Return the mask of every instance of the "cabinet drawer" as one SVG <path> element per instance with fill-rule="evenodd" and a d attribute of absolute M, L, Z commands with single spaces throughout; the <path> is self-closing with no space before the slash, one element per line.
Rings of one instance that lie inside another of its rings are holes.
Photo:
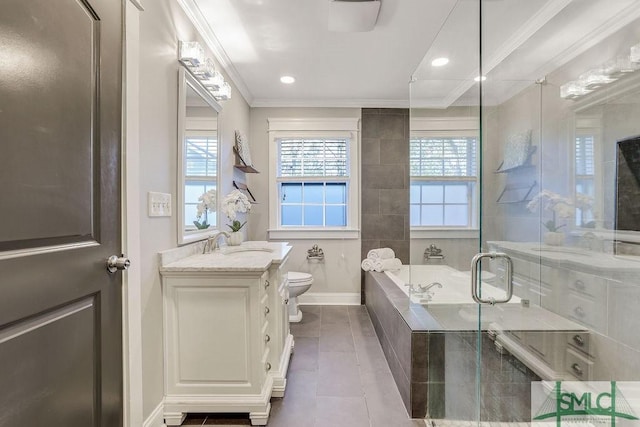
<path fill-rule="evenodd" d="M 576 352 L 571 349 L 567 349 L 566 353 L 565 366 L 565 370 L 576 378 L 582 381 L 588 380 L 592 377 L 593 362 Z"/>
<path fill-rule="evenodd" d="M 592 355 L 590 348 L 590 343 L 589 334 L 586 332 L 577 332 L 575 333 L 569 333 L 567 336 L 567 341 L 569 345 L 573 348 L 578 350 L 588 355 Z"/>
<path fill-rule="evenodd" d="M 575 271 L 570 271 L 568 277 L 569 288 L 575 292 L 586 297 L 591 297 L 597 300 L 603 301 L 606 297 L 607 289 L 607 283 L 606 279 L 596 276 Z"/>
<path fill-rule="evenodd" d="M 579 295 L 570 294 L 567 299 L 566 313 L 571 319 L 590 327 L 601 332 L 606 331 L 606 300 L 602 301 L 594 301 Z"/>

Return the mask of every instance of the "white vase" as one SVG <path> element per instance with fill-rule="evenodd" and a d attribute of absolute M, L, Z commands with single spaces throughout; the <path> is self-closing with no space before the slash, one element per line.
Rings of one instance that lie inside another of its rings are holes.
<path fill-rule="evenodd" d="M 227 244 L 230 246 L 237 246 L 241 244 L 243 242 L 244 238 L 243 234 L 240 230 L 236 232 L 232 232 L 231 231 L 230 236 L 227 240 Z"/>
<path fill-rule="evenodd" d="M 545 244 L 552 246 L 561 246 L 564 244 L 565 236 L 564 232 L 554 232 L 548 231 L 544 233 L 543 238 Z"/>

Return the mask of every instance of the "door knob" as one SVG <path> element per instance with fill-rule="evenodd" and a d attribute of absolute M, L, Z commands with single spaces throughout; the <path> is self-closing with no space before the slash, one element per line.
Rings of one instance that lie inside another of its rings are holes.
<path fill-rule="evenodd" d="M 119 257 L 116 255 L 111 255 L 107 260 L 107 269 L 109 273 L 114 273 L 119 270 L 127 270 L 130 265 L 130 260 L 122 255 Z"/>

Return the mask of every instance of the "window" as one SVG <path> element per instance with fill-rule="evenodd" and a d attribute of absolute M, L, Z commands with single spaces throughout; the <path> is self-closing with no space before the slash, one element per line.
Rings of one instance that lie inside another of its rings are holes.
<path fill-rule="evenodd" d="M 186 131 L 185 140 L 184 220 L 184 225 L 186 230 L 196 230 L 194 223 L 197 218 L 197 206 L 199 202 L 198 198 L 206 192 L 212 189 L 216 189 L 217 179 L 217 161 L 218 157 L 217 148 L 218 147 L 216 135 L 206 131 Z M 200 223 L 205 219 L 208 224 L 217 225 L 216 213 L 206 211 L 201 219 L 200 217 Z"/>
<path fill-rule="evenodd" d="M 270 237 L 280 237 L 293 238 L 291 234 L 283 234 L 278 232 L 305 232 L 306 237 L 316 237 L 307 233 L 311 230 L 322 234 L 317 236 L 328 238 L 327 232 L 353 231 L 357 226 L 357 161 L 351 161 L 357 158 L 357 119 L 305 120 L 269 119 L 272 158 L 275 164 L 271 187 L 277 190 L 275 197 L 270 197 Z"/>
<path fill-rule="evenodd" d="M 453 228 L 475 228 L 477 224 L 476 215 L 477 207 L 477 158 L 478 144 L 475 132 L 459 132 L 457 135 L 455 131 L 437 132 L 415 133 L 410 140 L 410 223 L 412 227 Z"/>
<path fill-rule="evenodd" d="M 595 196 L 595 140 L 594 135 L 587 134 L 577 135 L 575 141 L 575 188 L 576 194 L 588 195 L 592 200 Z M 591 209 L 584 209 L 577 206 L 576 211 L 575 225 L 580 226 L 586 226 L 595 219 Z"/>

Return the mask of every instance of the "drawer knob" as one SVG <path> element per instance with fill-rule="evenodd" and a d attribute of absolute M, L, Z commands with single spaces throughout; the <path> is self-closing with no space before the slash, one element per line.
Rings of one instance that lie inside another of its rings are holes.
<path fill-rule="evenodd" d="M 584 290 L 585 289 L 585 285 L 583 281 L 581 280 L 575 280 L 574 284 L 576 288 L 576 289 L 580 290 Z"/>
<path fill-rule="evenodd" d="M 265 280 L 264 288 L 267 289 L 270 285 L 270 284 L 269 280 Z"/>
<path fill-rule="evenodd" d="M 271 369 L 271 365 L 268 361 L 265 365 L 265 367 L 266 371 L 270 371 Z"/>
<path fill-rule="evenodd" d="M 576 334 L 576 335 L 573 336 L 573 341 L 577 346 L 582 347 L 584 346 L 585 342 L 584 338 L 581 336 Z"/>
<path fill-rule="evenodd" d="M 287 305 L 288 305 L 289 301 L 288 297 L 287 299 L 284 300 L 284 304 Z"/>
<path fill-rule="evenodd" d="M 264 311 L 265 315 L 269 314 L 270 312 L 270 311 L 269 307 L 265 307 Z"/>
<path fill-rule="evenodd" d="M 571 367 L 573 371 L 576 375 L 581 376 L 583 375 L 583 370 L 578 363 L 574 363 Z"/>
<path fill-rule="evenodd" d="M 270 342 L 271 339 L 269 335 L 267 334 L 265 337 L 265 342 L 268 342 L 266 343 Z"/>
<path fill-rule="evenodd" d="M 578 307 L 575 307 L 573 311 L 574 311 L 575 315 L 581 318 L 582 318 L 585 316 L 585 312 L 583 308 L 580 306 L 576 306 Z"/>

